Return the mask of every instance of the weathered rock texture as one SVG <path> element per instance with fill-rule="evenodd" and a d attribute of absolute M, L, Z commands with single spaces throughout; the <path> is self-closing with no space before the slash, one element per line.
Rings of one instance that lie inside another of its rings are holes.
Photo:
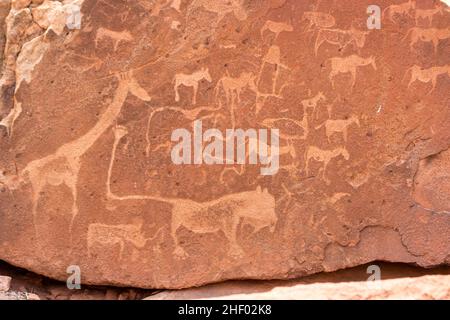
<path fill-rule="evenodd" d="M 1 30 L 5 30 L 0 87 L 0 259 L 50 277 L 65 280 L 67 266 L 79 265 L 85 284 L 112 284 L 153 288 L 181 288 L 229 279 L 263 279 L 288 278 L 335 270 L 379 260 L 413 263 L 426 267 L 450 263 L 450 76 L 450 11 L 438 1 L 405 2 L 377 1 L 383 12 L 381 30 L 367 30 L 367 8 L 373 1 L 220 0 L 96 1 L 21 1 L 1 1 L 0 14 Z M 204 129 L 267 128 L 280 129 L 280 170 L 273 176 L 260 175 L 261 165 L 174 165 L 171 159 L 171 133 L 178 128 L 192 129 L 193 121 L 202 119 Z M 81 29 L 66 26 L 81 17 Z M 4 20 L 4 8 L 10 8 L 8 17 Z"/>
<path fill-rule="evenodd" d="M 281 286 L 264 286 L 253 283 L 253 292 L 249 293 L 241 293 L 242 288 L 231 283 L 227 283 L 198 288 L 175 291 L 171 291 L 160 293 L 149 297 L 144 300 L 214 300 L 218 299 L 223 300 L 376 300 L 395 299 L 446 300 L 450 299 L 450 275 L 430 275 L 416 278 L 406 278 L 365 282 L 322 283 L 310 284 L 292 284 Z"/>

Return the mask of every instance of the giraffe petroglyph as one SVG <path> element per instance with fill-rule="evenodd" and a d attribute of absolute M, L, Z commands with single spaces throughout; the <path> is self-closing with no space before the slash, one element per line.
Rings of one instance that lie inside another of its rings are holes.
<path fill-rule="evenodd" d="M 408 89 L 416 80 L 420 81 L 424 83 L 432 82 L 432 87 L 429 93 L 430 93 L 436 88 L 438 77 L 441 75 L 448 74 L 446 75 L 450 76 L 450 65 L 440 66 L 435 66 L 425 69 L 417 65 L 414 65 L 406 71 L 405 76 L 406 78 L 407 72 L 411 72 L 410 80 L 408 84 Z"/>
<path fill-rule="evenodd" d="M 56 152 L 43 158 L 31 161 L 23 170 L 20 175 L 22 179 L 26 176 L 32 185 L 33 193 L 33 206 L 32 211 L 34 224 L 36 228 L 36 217 L 38 204 L 41 192 L 48 185 L 56 186 L 63 185 L 67 186 L 70 190 L 72 194 L 72 213 L 69 231 L 72 231 L 73 224 L 75 219 L 78 214 L 77 199 L 77 187 L 78 177 L 81 165 L 81 158 L 110 127 L 116 120 L 129 93 L 131 93 L 143 101 L 150 101 L 151 99 L 147 93 L 137 82 L 130 71 L 118 75 L 118 85 L 111 103 L 95 125 L 86 134 L 75 140 L 67 143 L 58 148 Z"/>
<path fill-rule="evenodd" d="M 307 175 L 309 175 L 309 166 L 310 160 L 314 160 L 322 163 L 322 167 L 320 170 L 322 173 L 322 178 L 328 185 L 330 182 L 326 177 L 326 170 L 331 160 L 340 156 L 344 157 L 345 160 L 349 160 L 350 156 L 348 152 L 345 148 L 341 147 L 331 150 L 323 150 L 315 146 L 309 146 L 305 154 L 305 170 Z"/>
<path fill-rule="evenodd" d="M 329 119 L 327 120 L 322 124 L 316 127 L 316 130 L 322 128 L 324 125 L 326 130 L 326 135 L 329 142 L 331 142 L 331 136 L 335 133 L 342 133 L 343 135 L 344 141 L 347 142 L 348 133 L 348 129 L 352 124 L 356 124 L 359 128 L 360 126 L 360 122 L 358 117 L 354 115 L 353 115 L 347 119 L 344 120 L 340 119 L 335 120 L 333 119 Z"/>
<path fill-rule="evenodd" d="M 179 90 L 179 86 L 183 85 L 184 86 L 193 88 L 193 92 L 192 103 L 194 105 L 196 104 L 199 82 L 203 79 L 209 82 L 212 82 L 211 76 L 208 68 L 202 68 L 198 71 L 196 71 L 191 74 L 187 74 L 181 73 L 176 74 L 173 81 L 174 85 L 175 97 L 175 101 L 178 102 L 180 101 Z"/>
<path fill-rule="evenodd" d="M 331 71 L 329 75 L 329 78 L 332 83 L 332 87 L 335 88 L 334 78 L 340 73 L 350 73 L 352 78 L 351 84 L 351 88 L 353 88 L 355 84 L 356 80 L 356 76 L 357 68 L 360 67 L 370 65 L 376 70 L 377 70 L 375 59 L 373 56 L 366 58 L 361 57 L 355 54 L 345 57 L 334 57 L 327 60 L 331 60 Z"/>
<path fill-rule="evenodd" d="M 387 7 L 383 10 L 383 15 L 387 14 L 391 22 L 395 22 L 393 18 L 397 15 L 401 16 L 406 15 L 411 16 L 410 12 L 416 8 L 416 1 L 414 0 L 407 0 L 409 1 L 401 4 L 394 4 Z"/>

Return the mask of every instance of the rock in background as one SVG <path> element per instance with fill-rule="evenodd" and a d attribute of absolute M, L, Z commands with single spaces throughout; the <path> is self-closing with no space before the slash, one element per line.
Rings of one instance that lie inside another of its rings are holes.
<path fill-rule="evenodd" d="M 449 192 L 450 126 L 450 43 L 448 7 L 436 1 L 404 2 L 378 1 L 383 12 L 382 29 L 368 30 L 366 25 L 368 1 L 223 1 L 183 0 L 98 2 L 93 0 L 63 1 L 20 1 L 11 1 L 8 18 L 1 18 L 10 1 L 1 1 L 0 18 L 5 35 L 2 73 L 0 81 L 0 259 L 65 282 L 68 266 L 79 266 L 83 283 L 158 288 L 182 288 L 230 279 L 283 279 L 351 267 L 376 260 L 413 263 L 426 267 L 450 263 L 450 201 Z M 261 165 L 174 165 L 171 160 L 171 133 L 178 128 L 192 129 L 193 121 L 201 119 L 206 128 L 280 129 L 280 169 L 274 176 L 261 176 Z"/>

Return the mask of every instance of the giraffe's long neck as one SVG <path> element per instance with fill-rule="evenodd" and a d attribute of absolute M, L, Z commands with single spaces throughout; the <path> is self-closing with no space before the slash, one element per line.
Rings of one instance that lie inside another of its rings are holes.
<path fill-rule="evenodd" d="M 70 155 L 77 157 L 85 153 L 115 121 L 120 113 L 120 112 L 128 94 L 128 84 L 125 80 L 121 80 L 119 84 L 112 102 L 107 109 L 102 115 L 97 123 L 85 134 L 81 137 L 73 141 L 66 144 L 59 149 L 59 153 L 63 153 L 70 152 Z"/>

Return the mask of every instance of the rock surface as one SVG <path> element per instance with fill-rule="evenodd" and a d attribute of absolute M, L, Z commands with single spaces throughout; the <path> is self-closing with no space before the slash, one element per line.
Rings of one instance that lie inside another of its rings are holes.
<path fill-rule="evenodd" d="M 416 278 L 406 278 L 365 282 L 322 283 L 308 284 L 301 284 L 289 283 L 288 285 L 271 287 L 254 284 L 251 293 L 242 293 L 242 287 L 238 285 L 228 284 L 211 285 L 205 287 L 166 292 L 160 293 L 149 297 L 144 300 L 262 300 L 385 300 L 389 299 L 402 300 L 409 299 L 432 300 L 450 300 L 450 275 L 430 275 Z"/>
<path fill-rule="evenodd" d="M 376 260 L 413 263 L 426 267 L 450 263 L 450 75 L 450 11 L 438 1 L 417 1 L 415 9 L 399 1 L 378 1 L 383 13 L 381 29 L 367 30 L 367 8 L 372 1 L 351 2 L 276 0 L 202 0 L 114 1 L 114 5 L 92 0 L 77 1 L 5 0 L 0 1 L 0 30 L 5 30 L 0 86 L 0 259 L 65 282 L 69 265 L 80 266 L 83 283 L 158 288 L 182 288 L 230 279 L 283 279 L 350 267 Z M 171 157 L 173 130 L 185 128 L 192 132 L 194 122 L 202 119 L 203 129 L 279 129 L 279 170 L 273 175 L 261 175 L 262 164 L 175 165 Z"/>

